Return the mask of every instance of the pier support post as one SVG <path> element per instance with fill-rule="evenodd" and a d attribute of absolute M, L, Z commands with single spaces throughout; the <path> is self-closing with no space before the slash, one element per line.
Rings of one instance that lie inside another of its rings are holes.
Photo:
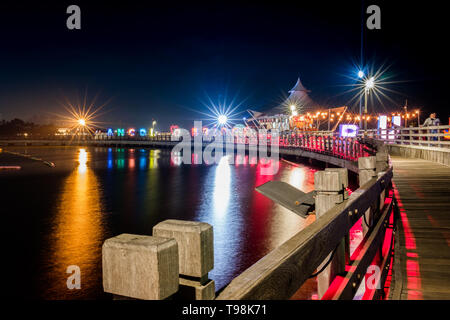
<path fill-rule="evenodd" d="M 371 156 L 369 157 L 362 157 L 358 158 L 359 178 L 359 185 L 360 187 L 369 181 L 373 178 L 377 176 L 376 169 L 376 156 Z M 363 229 L 363 234 L 364 236 L 369 232 L 369 228 L 366 224 L 372 225 L 373 221 L 372 208 L 368 208 L 364 214 L 362 225 Z"/>
<path fill-rule="evenodd" d="M 178 247 L 177 243 L 174 239 L 128 234 L 121 234 L 121 235 L 108 239 L 103 243 L 102 252 L 103 286 L 105 292 L 111 293 L 120 298 L 126 298 L 150 300 L 160 300 L 168 298 L 178 291 L 178 280 L 179 276 L 178 259 Z"/>
<path fill-rule="evenodd" d="M 318 219 L 337 204 L 342 203 L 344 199 L 348 198 L 348 194 L 345 189 L 348 185 L 348 173 L 347 169 L 339 168 L 328 168 L 324 171 L 317 171 L 314 176 L 314 182 L 316 193 L 315 202 L 316 218 Z M 318 293 L 319 299 L 323 296 L 336 276 L 345 271 L 345 262 L 346 242 L 344 237 L 336 250 L 334 257 L 328 266 L 317 276 Z M 318 268 L 319 271 L 330 259 L 332 253 L 331 252 Z"/>
<path fill-rule="evenodd" d="M 181 299 L 198 300 L 211 300 L 215 298 L 215 284 L 213 280 L 208 279 L 208 272 L 212 270 L 214 266 L 213 241 L 213 227 L 207 223 L 169 219 L 162 222 L 153 227 L 153 235 L 159 237 L 173 238 L 178 242 L 179 262 L 179 285 L 180 287 L 176 297 Z"/>

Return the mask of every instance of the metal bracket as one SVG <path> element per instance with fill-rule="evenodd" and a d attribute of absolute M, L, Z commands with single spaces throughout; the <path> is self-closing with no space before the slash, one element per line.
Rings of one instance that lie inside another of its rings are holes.
<path fill-rule="evenodd" d="M 275 202 L 292 211 L 305 219 L 314 208 L 315 204 L 315 198 L 314 200 L 315 190 L 308 193 L 305 193 L 289 184 L 284 182 L 278 181 L 270 181 L 254 189 L 259 192 Z"/>

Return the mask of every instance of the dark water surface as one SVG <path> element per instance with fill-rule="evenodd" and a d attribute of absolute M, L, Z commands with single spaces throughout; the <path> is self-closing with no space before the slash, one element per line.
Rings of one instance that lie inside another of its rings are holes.
<path fill-rule="evenodd" d="M 179 165 L 179 159 L 171 157 L 170 150 L 109 148 L 43 147 L 10 147 L 5 150 L 31 154 L 55 163 L 55 169 L 35 163 L 30 170 L 25 167 L 19 172 L 0 173 L 1 216 L 2 226 L 2 295 L 29 298 L 58 299 L 92 299 L 111 298 L 102 291 L 101 264 L 101 247 L 104 240 L 122 233 L 151 235 L 152 227 L 159 222 L 168 219 L 194 220 L 210 223 L 214 229 L 215 266 L 209 277 L 216 281 L 216 289 L 222 288 L 234 277 L 310 223 L 314 218 L 303 219 L 258 193 L 254 188 L 270 180 L 279 180 L 287 182 L 306 192 L 313 190 L 313 176 L 317 168 L 300 164 L 295 165 L 281 160 L 279 172 L 274 176 L 261 175 L 261 164 L 250 165 L 248 159 L 244 159 L 244 165 L 229 164 L 226 156 L 217 165 Z M 68 290 L 66 283 L 69 274 L 65 272 L 69 265 L 78 265 L 81 270 L 81 290 Z"/>

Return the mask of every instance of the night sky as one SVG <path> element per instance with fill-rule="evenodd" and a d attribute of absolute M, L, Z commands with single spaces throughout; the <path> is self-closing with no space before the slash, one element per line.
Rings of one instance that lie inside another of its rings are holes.
<path fill-rule="evenodd" d="M 293 2 L 227 2 L 159 1 L 155 3 L 138 1 L 122 1 L 121 5 L 107 2 L 94 4 L 84 1 L 60 1 L 56 4 L 44 4 L 40 2 L 0 5 L 0 117 L 7 120 L 17 117 L 44 123 L 55 118 L 53 113 L 66 114 L 60 102 L 66 97 L 73 102 L 87 94 L 90 100 L 98 93 L 97 105 L 109 101 L 100 120 L 107 126 L 149 126 L 154 118 L 164 131 L 173 123 L 186 127 L 192 126 L 192 120 L 206 118 L 196 111 L 208 111 L 202 104 L 209 97 L 216 102 L 223 100 L 241 102 L 240 112 L 247 109 L 264 110 L 280 104 L 299 76 L 315 101 L 325 106 L 343 106 L 352 97 L 343 93 L 351 82 L 347 77 L 355 74 L 354 63 L 360 62 L 361 1 L 297 1 Z M 377 111 L 399 110 L 406 98 L 411 109 L 421 107 L 423 112 L 436 111 L 444 125 L 448 122 L 449 112 L 447 106 L 448 51 L 443 44 L 448 43 L 446 10 L 435 3 L 432 7 L 420 2 L 395 1 L 395 5 L 386 1 L 366 1 L 365 5 L 378 4 L 381 9 L 381 30 L 365 30 L 364 60 L 376 68 L 384 64 L 390 66 L 388 73 L 393 81 L 401 81 L 389 87 L 399 93 L 388 93 L 396 104 L 388 101 L 372 106 Z M 66 7 L 75 3 L 81 7 L 81 30 L 67 30 L 66 25 Z M 236 117 L 247 116 L 243 112 Z"/>

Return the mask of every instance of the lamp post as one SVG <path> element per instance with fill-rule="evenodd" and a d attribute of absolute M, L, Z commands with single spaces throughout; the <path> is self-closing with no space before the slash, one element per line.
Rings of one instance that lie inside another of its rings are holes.
<path fill-rule="evenodd" d="M 362 125 L 362 96 L 360 96 L 359 103 L 359 115 L 360 121 L 359 126 L 361 129 Z M 361 70 L 359 70 L 358 73 L 358 78 L 362 79 L 364 76 L 365 75 L 363 71 Z"/>
<path fill-rule="evenodd" d="M 367 98 L 370 91 L 370 90 L 374 88 L 375 84 L 375 78 L 373 77 L 371 77 L 365 81 L 364 94 L 365 99 L 364 114 L 364 129 L 366 132 L 367 128 Z"/>

